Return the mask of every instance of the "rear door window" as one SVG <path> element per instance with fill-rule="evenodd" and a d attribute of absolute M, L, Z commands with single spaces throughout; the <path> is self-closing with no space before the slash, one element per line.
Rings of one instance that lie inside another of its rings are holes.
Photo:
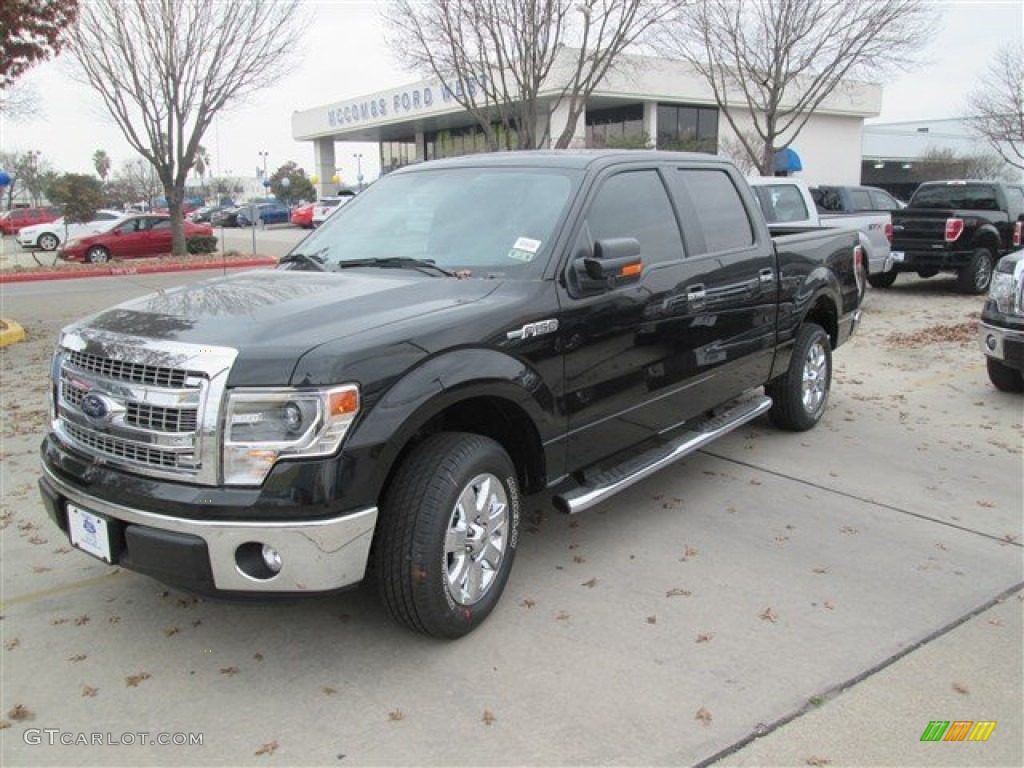
<path fill-rule="evenodd" d="M 867 190 L 859 189 L 854 189 L 849 191 L 853 211 L 873 210 L 873 205 L 869 194 Z"/>
<path fill-rule="evenodd" d="M 729 174 L 722 170 L 712 169 L 679 169 L 671 177 L 673 190 L 680 186 L 693 208 L 696 222 L 700 224 L 704 238 L 692 238 L 687 234 L 687 241 L 694 255 L 705 253 L 716 253 L 748 247 L 754 243 L 754 230 L 741 196 Z M 703 245 L 697 243 L 702 239 Z"/>

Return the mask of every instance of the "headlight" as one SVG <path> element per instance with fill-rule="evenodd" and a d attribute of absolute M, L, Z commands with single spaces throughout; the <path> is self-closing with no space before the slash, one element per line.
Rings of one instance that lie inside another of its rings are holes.
<path fill-rule="evenodd" d="M 224 482 L 229 485 L 260 485 L 277 460 L 284 458 L 328 456 L 336 451 L 359 410 L 359 389 L 354 384 L 329 389 L 309 390 L 234 390 L 228 396 L 224 444 Z"/>
<path fill-rule="evenodd" d="M 994 302 L 999 312 L 1004 313 L 1012 312 L 1014 299 L 1014 286 L 1015 282 L 1012 274 L 998 271 L 993 274 L 989 292 L 989 299 Z"/>

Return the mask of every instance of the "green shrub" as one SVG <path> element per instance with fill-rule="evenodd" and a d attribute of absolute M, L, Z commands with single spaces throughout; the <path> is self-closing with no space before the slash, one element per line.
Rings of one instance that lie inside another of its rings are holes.
<path fill-rule="evenodd" d="M 204 254 L 211 253 L 216 251 L 218 242 L 216 236 L 205 236 L 195 235 L 187 238 L 187 251 L 191 254 Z"/>

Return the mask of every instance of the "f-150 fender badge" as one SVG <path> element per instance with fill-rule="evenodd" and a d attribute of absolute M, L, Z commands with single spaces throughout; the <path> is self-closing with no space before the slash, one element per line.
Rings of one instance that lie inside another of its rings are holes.
<path fill-rule="evenodd" d="M 519 329 L 510 331 L 506 333 L 508 340 L 516 340 L 529 338 L 553 333 L 558 330 L 559 324 L 558 319 L 550 319 L 527 324 Z"/>

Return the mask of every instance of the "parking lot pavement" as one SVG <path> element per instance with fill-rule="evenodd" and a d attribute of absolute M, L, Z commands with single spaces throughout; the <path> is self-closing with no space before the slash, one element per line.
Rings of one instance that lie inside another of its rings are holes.
<path fill-rule="evenodd" d="M 1022 401 L 989 386 L 973 332 L 980 300 L 951 293 L 948 282 L 899 281 L 895 289 L 870 294 L 861 335 L 836 354 L 837 379 L 826 420 L 809 434 L 784 434 L 759 421 L 579 517 L 562 517 L 541 498 L 529 498 L 516 566 L 499 609 L 475 634 L 450 644 L 417 637 L 388 622 L 370 588 L 329 598 L 257 603 L 199 601 L 70 550 L 36 499 L 36 449 L 45 420 L 44 380 L 55 324 L 31 317 L 30 340 L 0 353 L 2 372 L 3 592 L 0 763 L 14 765 L 260 764 L 275 765 L 680 765 L 715 760 L 740 765 L 938 764 L 952 758 L 974 765 L 1021 765 L 1021 603 L 1015 594 L 1022 584 Z M 122 734 L 202 734 L 202 746 L 33 744 L 33 728 L 125 741 Z M 921 744 L 921 733 L 933 719 L 998 721 L 985 744 Z"/>

